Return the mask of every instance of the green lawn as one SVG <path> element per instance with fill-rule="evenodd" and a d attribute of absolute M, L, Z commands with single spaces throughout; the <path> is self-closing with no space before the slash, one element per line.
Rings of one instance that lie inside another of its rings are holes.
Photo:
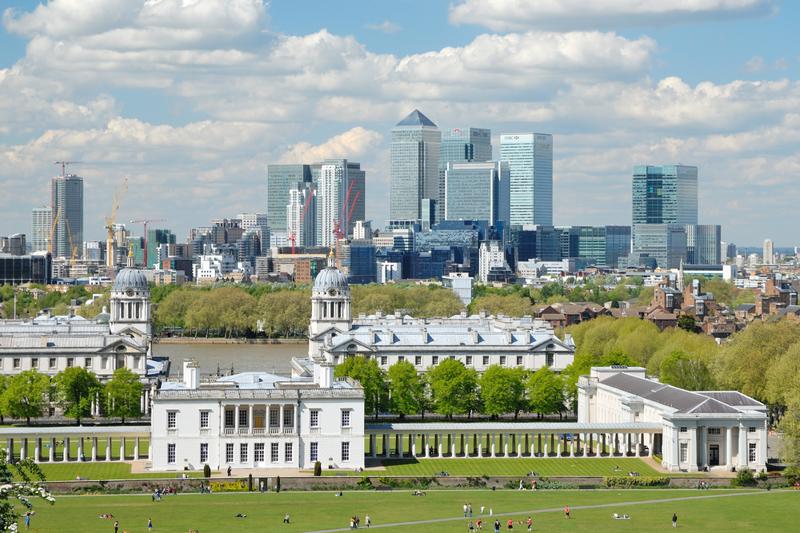
<path fill-rule="evenodd" d="M 671 490 L 545 491 L 533 492 L 476 490 L 472 491 L 429 491 L 426 496 L 414 497 L 407 491 L 383 492 L 347 492 L 340 498 L 330 492 L 300 492 L 193 495 L 168 496 L 161 502 L 152 503 L 149 496 L 87 496 L 59 498 L 54 506 L 37 505 L 30 532 L 60 532 L 69 531 L 108 533 L 113 530 L 113 520 L 97 518 L 101 513 L 112 513 L 120 522 L 120 531 L 144 533 L 148 518 L 153 520 L 155 532 L 186 532 L 192 528 L 204 532 L 236 531 L 245 533 L 269 531 L 306 532 L 332 528 L 346 530 L 350 515 L 370 515 L 374 525 L 399 524 L 381 530 L 389 532 L 412 531 L 416 533 L 465 532 L 467 520 L 462 517 L 462 504 L 470 502 L 477 517 L 482 506 L 499 518 L 525 519 L 529 513 L 533 517 L 536 531 L 590 531 L 597 533 L 615 531 L 669 531 L 672 514 L 678 513 L 680 531 L 715 532 L 744 531 L 792 531 L 800 520 L 800 491 L 717 491 Z M 613 512 L 630 514 L 632 520 L 620 521 L 610 518 Z M 567 520 L 561 511 L 564 505 L 572 507 L 572 519 Z M 282 516 L 291 513 L 291 525 L 282 525 Z M 439 520 L 435 523 L 403 524 L 399 522 Z M 601 508 L 582 508 L 582 506 L 606 505 Z M 246 514 L 248 518 L 235 518 L 236 513 Z"/>
<path fill-rule="evenodd" d="M 172 472 L 132 474 L 130 463 L 114 462 L 105 463 L 101 462 L 86 462 L 82 463 L 74 462 L 67 463 L 39 463 L 48 481 L 75 480 L 78 475 L 83 479 L 98 480 L 125 479 L 144 479 L 161 478 L 165 479 L 179 477 L 179 474 Z M 201 477 L 203 472 L 186 472 L 191 477 Z"/>
<path fill-rule="evenodd" d="M 79 455 L 80 440 L 74 438 L 70 440 L 70 459 L 75 460 Z M 107 443 L 106 439 L 102 438 L 98 440 L 97 456 L 99 460 L 104 460 L 106 456 L 106 451 Z M 133 459 L 135 444 L 133 439 L 129 438 L 125 440 L 125 455 L 126 459 Z M 112 459 L 119 460 L 120 444 L 120 439 L 112 438 L 111 455 Z M 141 438 L 139 444 L 139 454 L 140 458 L 146 458 L 149 446 L 149 439 Z M 50 443 L 48 439 L 44 439 L 42 443 L 42 448 L 40 451 L 41 458 L 46 461 L 49 457 L 49 447 Z M 55 452 L 55 460 L 60 461 L 63 456 L 63 452 L 64 444 L 63 440 L 57 440 Z M 86 438 L 83 442 L 83 449 L 84 457 L 91 458 L 91 439 Z M 28 439 L 27 456 L 33 459 L 35 452 L 35 439 Z M 22 439 L 15 439 L 13 447 L 15 457 L 19 458 L 22 445 Z"/>
<path fill-rule="evenodd" d="M 430 477 L 446 470 L 451 476 L 465 476 L 476 477 L 486 475 L 493 476 L 524 476 L 529 472 L 535 472 L 541 476 L 550 477 L 627 475 L 629 471 L 639 472 L 644 477 L 659 474 L 641 459 L 633 458 L 500 458 L 458 459 L 424 459 L 384 460 L 385 471 L 368 470 L 358 474 L 370 476 L 407 476 Z M 339 474 L 353 475 L 352 471 Z M 326 472 L 325 475 L 336 475 L 336 473 Z"/>

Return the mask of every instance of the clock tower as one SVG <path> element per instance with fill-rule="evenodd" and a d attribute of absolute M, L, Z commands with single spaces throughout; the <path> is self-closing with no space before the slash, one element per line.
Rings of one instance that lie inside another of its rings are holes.
<path fill-rule="evenodd" d="M 347 277 L 335 267 L 332 252 L 328 260 L 328 266 L 316 275 L 312 291 L 312 310 L 309 328 L 309 355 L 313 360 L 320 357 L 320 346 L 326 338 L 331 338 L 350 330 L 352 325 L 351 296 Z"/>

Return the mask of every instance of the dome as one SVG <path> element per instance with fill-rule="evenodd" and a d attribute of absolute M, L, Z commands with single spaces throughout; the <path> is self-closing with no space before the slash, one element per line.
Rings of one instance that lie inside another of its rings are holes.
<path fill-rule="evenodd" d="M 313 289 L 315 293 L 324 293 L 329 291 L 332 289 L 339 291 L 347 291 L 349 288 L 347 277 L 339 270 L 333 266 L 328 266 L 317 274 L 314 284 Z"/>
<path fill-rule="evenodd" d="M 142 271 L 138 269 L 125 268 L 118 272 L 112 287 L 112 291 L 125 291 L 129 289 L 137 291 L 145 291 L 149 290 L 147 279 Z"/>

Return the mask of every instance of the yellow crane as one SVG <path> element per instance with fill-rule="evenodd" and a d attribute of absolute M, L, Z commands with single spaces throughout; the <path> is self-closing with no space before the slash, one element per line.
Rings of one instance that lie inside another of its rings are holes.
<path fill-rule="evenodd" d="M 51 223 L 48 244 L 48 251 L 52 256 L 53 252 L 53 246 L 55 235 L 55 230 L 59 220 L 61 216 L 61 208 L 60 206 L 54 217 Z"/>
<path fill-rule="evenodd" d="M 110 216 L 106 217 L 106 227 L 107 231 L 106 252 L 107 260 L 106 264 L 109 269 L 111 269 L 115 266 L 114 261 L 114 226 L 121 199 L 127 188 L 128 179 L 126 175 L 120 185 L 115 191 L 112 202 L 112 208 Z"/>

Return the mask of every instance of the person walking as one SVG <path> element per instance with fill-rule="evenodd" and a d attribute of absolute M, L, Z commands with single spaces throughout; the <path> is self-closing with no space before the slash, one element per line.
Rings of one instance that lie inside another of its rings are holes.
<path fill-rule="evenodd" d="M 365 516 L 365 523 L 367 528 L 370 528 L 371 524 L 371 518 L 368 514 L 366 515 Z"/>
<path fill-rule="evenodd" d="M 500 533 L 501 524 L 500 523 L 499 519 L 496 519 L 494 523 L 494 532 L 496 533 Z"/>
<path fill-rule="evenodd" d="M 468 503 L 468 514 L 469 518 L 472 518 L 473 516 L 473 511 L 471 503 Z"/>
<path fill-rule="evenodd" d="M 114 524 L 114 533 L 118 533 L 119 527 L 119 522 L 117 519 Z"/>
<path fill-rule="evenodd" d="M 152 531 L 153 527 L 152 519 L 150 518 L 148 518 L 148 526 L 147 524 L 148 531 Z"/>
<path fill-rule="evenodd" d="M 570 510 L 569 506 L 565 506 L 564 511 L 565 517 L 568 519 L 570 519 Z"/>
<path fill-rule="evenodd" d="M 676 529 L 677 525 L 678 518 L 676 513 L 673 513 L 672 520 L 672 527 Z"/>
<path fill-rule="evenodd" d="M 528 516 L 527 519 L 526 523 L 527 527 L 527 531 L 532 531 L 532 526 L 533 522 L 531 516 Z"/>
<path fill-rule="evenodd" d="M 287 513 L 284 515 L 283 522 L 285 524 L 290 524 L 290 517 L 289 513 Z"/>
<path fill-rule="evenodd" d="M 26 529 L 29 529 L 30 528 L 31 518 L 31 512 L 29 511 L 25 513 L 24 518 L 24 522 Z"/>
<path fill-rule="evenodd" d="M 467 503 L 464 503 L 463 506 L 463 515 L 465 519 L 467 516 L 468 511 L 468 507 Z"/>

